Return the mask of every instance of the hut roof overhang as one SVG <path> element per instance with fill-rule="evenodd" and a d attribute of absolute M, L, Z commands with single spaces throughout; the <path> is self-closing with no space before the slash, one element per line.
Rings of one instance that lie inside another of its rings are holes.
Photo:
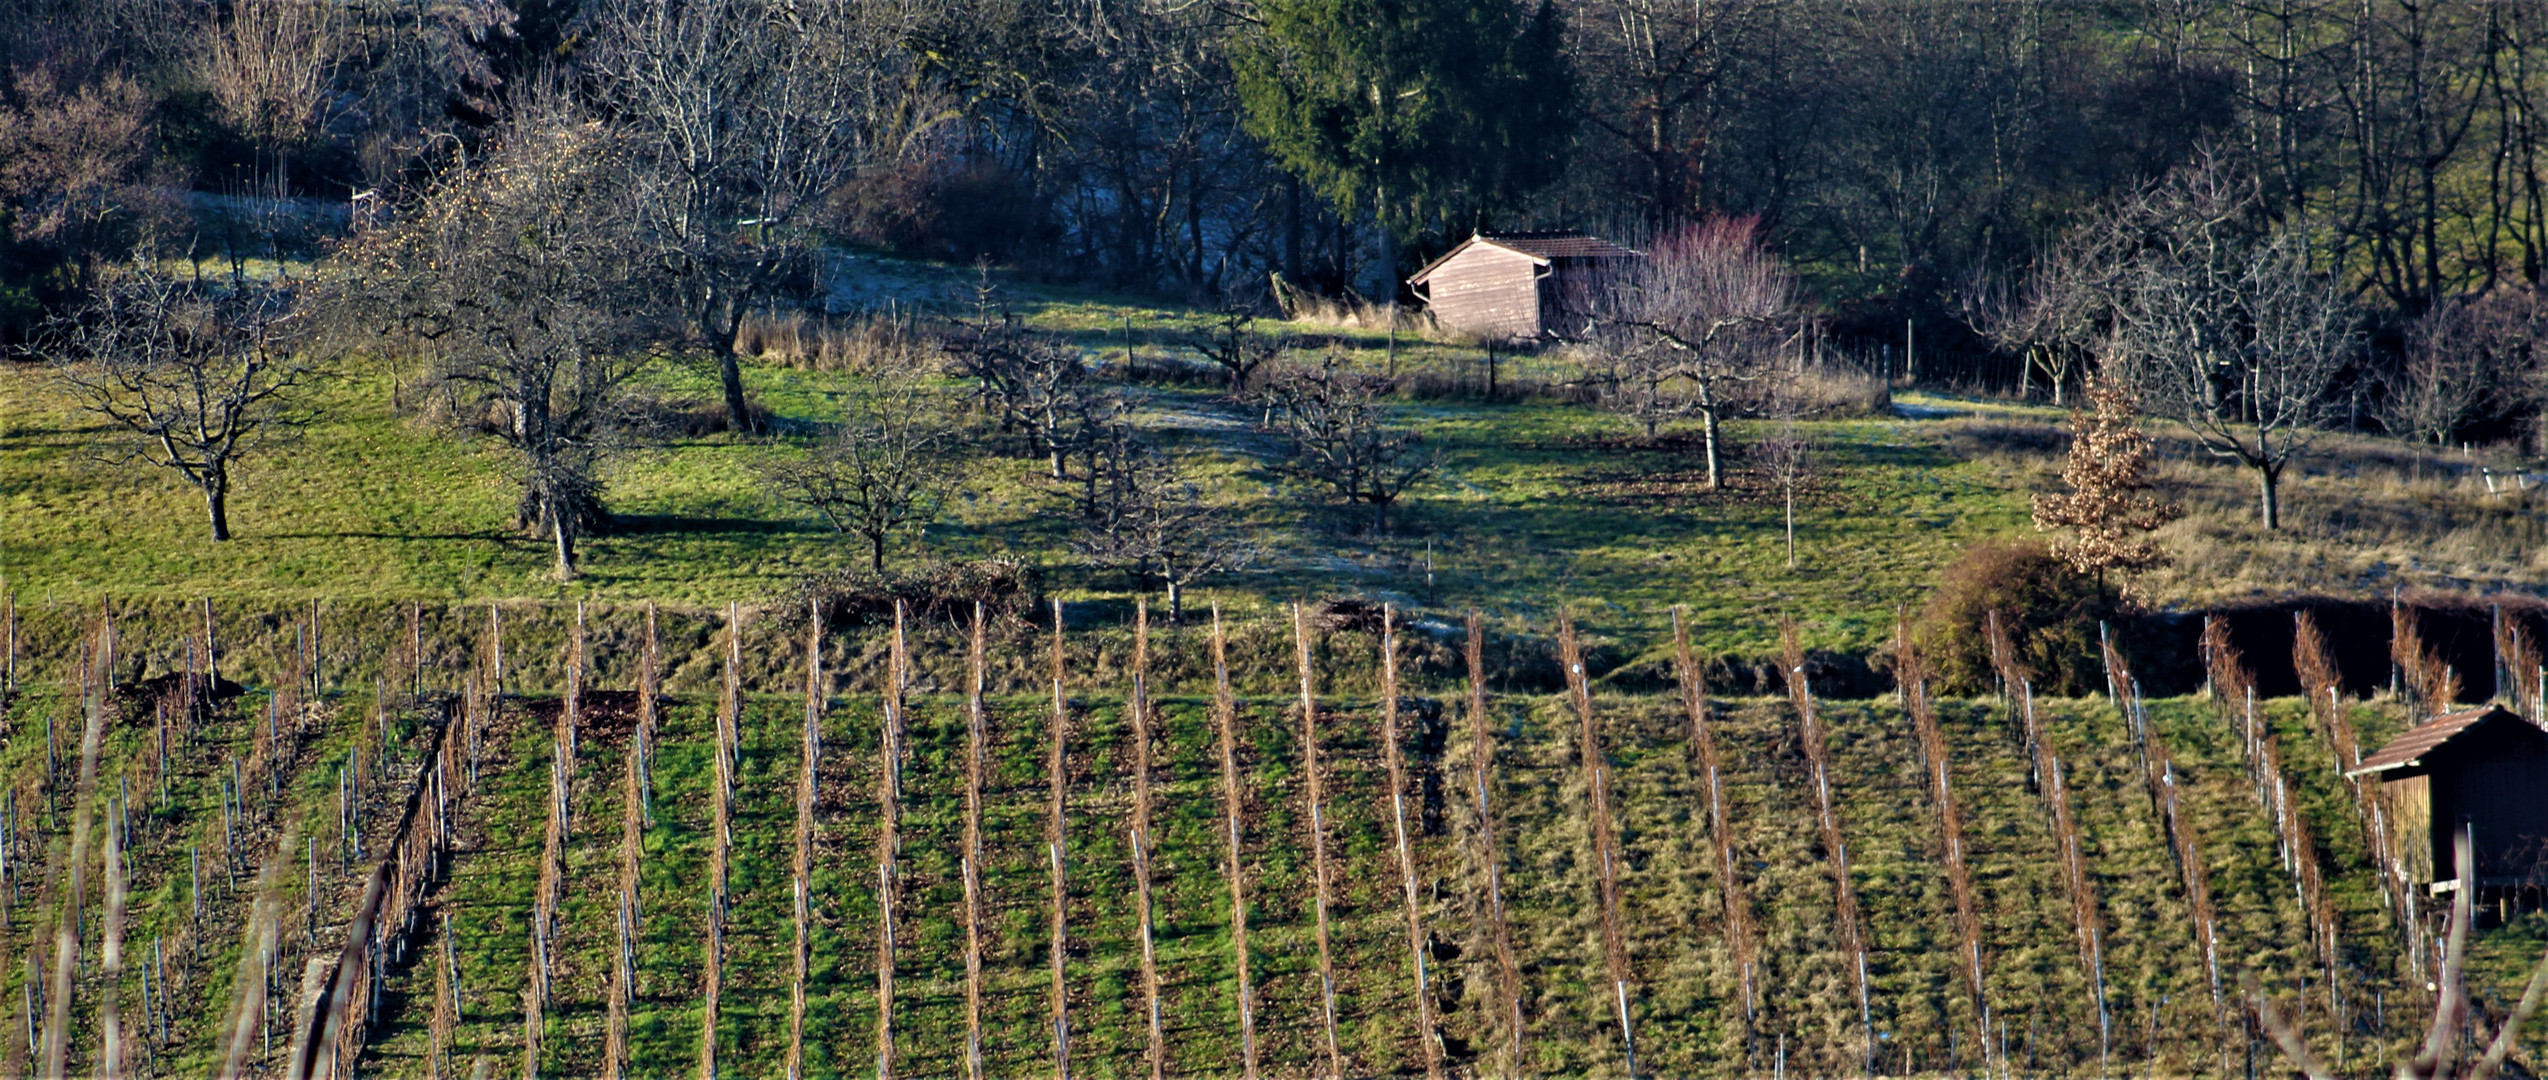
<path fill-rule="evenodd" d="M 2425 764 L 2428 757 L 2481 728 L 2500 723 L 2514 723 L 2530 727 L 2529 721 L 2494 704 L 2438 716 L 2404 732 L 2344 773 L 2349 778 L 2385 774 L 2417 769 Z"/>
<path fill-rule="evenodd" d="M 1422 286 L 1436 270 L 1473 247 L 1481 246 L 1492 247 L 1518 254 L 1532 261 L 1537 269 L 1544 271 L 1560 260 L 1580 260 L 1603 261 L 1641 258 L 1643 253 L 1586 233 L 1567 231 L 1545 231 L 1541 232 L 1477 233 L 1427 264 L 1408 279 L 1409 285 Z"/>

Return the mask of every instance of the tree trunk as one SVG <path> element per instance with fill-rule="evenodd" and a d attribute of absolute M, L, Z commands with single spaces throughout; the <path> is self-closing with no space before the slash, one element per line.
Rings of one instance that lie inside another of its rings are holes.
<path fill-rule="evenodd" d="M 2269 531 L 2279 530 L 2279 511 L 2278 488 L 2280 467 L 2271 465 L 2258 466 L 2260 485 L 2260 511 L 2263 527 Z"/>
<path fill-rule="evenodd" d="M 1714 409 L 1705 409 L 1702 413 L 1707 480 L 1707 486 L 1711 491 L 1721 488 L 1720 456 L 1720 437 L 1718 416 Z"/>
<path fill-rule="evenodd" d="M 1374 534 L 1378 536 L 1387 536 L 1387 523 L 1386 514 L 1388 507 L 1388 502 L 1380 500 L 1373 500 L 1374 512 Z"/>
<path fill-rule="evenodd" d="M 751 410 L 742 379 L 736 347 L 746 312 L 743 304 L 735 297 L 726 296 L 721 305 L 717 297 L 711 295 L 705 307 L 708 316 L 709 344 L 716 350 L 729 430 L 748 435 L 760 433 L 760 425 Z"/>
<path fill-rule="evenodd" d="M 572 526 L 551 501 L 547 511 L 548 523 L 554 542 L 556 561 L 556 576 L 561 581 L 572 581 L 576 576 L 574 543 Z"/>
<path fill-rule="evenodd" d="M 720 356 L 720 374 L 730 430 L 746 434 L 757 434 L 760 426 L 750 409 L 740 371 L 739 360 L 729 343 Z"/>
<path fill-rule="evenodd" d="M 1794 512 L 1793 483 L 1787 486 L 1785 494 L 1785 530 L 1787 553 L 1787 567 L 1791 572 L 1797 568 Z"/>
<path fill-rule="evenodd" d="M 1177 624 L 1182 622 L 1182 585 L 1174 575 L 1163 577 L 1171 624 Z"/>
<path fill-rule="evenodd" d="M 880 576 L 883 572 L 884 562 L 884 550 L 885 546 L 883 533 L 879 532 L 869 534 L 868 539 L 870 544 L 871 562 L 871 570 Z"/>
<path fill-rule="evenodd" d="M 215 481 L 204 484 L 203 488 L 206 499 L 212 537 L 217 543 L 231 539 L 226 512 L 226 481 Z"/>

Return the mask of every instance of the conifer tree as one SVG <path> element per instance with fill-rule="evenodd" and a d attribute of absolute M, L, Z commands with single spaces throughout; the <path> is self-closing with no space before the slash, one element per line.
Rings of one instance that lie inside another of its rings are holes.
<path fill-rule="evenodd" d="M 1246 124 L 1282 167 L 1343 209 L 1367 211 L 1404 238 L 1431 226 L 1465 227 L 1483 211 L 1512 205 L 1523 195 L 1555 178 L 1570 131 L 1573 79 L 1561 55 L 1562 21 L 1554 7 L 1446 0 L 1266 0 L 1258 6 L 1261 30 L 1245 42 L 1233 60 Z"/>

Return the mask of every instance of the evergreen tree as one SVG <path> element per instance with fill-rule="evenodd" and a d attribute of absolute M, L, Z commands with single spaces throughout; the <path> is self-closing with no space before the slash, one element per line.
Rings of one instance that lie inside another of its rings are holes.
<path fill-rule="evenodd" d="M 1369 212 L 1400 237 L 1469 227 L 1558 176 L 1571 130 L 1573 79 L 1561 53 L 1561 18 L 1546 0 L 1531 12 L 1508 0 L 1264 0 L 1261 30 L 1240 45 L 1234 63 L 1248 131 L 1264 141 L 1275 160 L 1340 209 Z"/>

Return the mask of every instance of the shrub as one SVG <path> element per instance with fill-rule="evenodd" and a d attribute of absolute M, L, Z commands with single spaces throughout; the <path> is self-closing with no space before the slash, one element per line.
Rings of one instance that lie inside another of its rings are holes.
<path fill-rule="evenodd" d="M 863 569 L 831 572 L 804 577 L 782 597 L 786 605 L 801 611 L 808 602 L 820 601 L 828 623 L 836 627 L 890 624 L 897 599 L 906 603 L 909 618 L 963 625 L 970 621 L 973 603 L 980 602 L 988 620 L 1033 620 L 1043 605 L 1040 584 L 1032 568 L 1014 560 L 990 559 L 942 562 L 879 573 Z"/>
<path fill-rule="evenodd" d="M 1985 541 L 1975 544 L 1943 572 L 1938 588 L 1918 617 L 1912 634 L 1940 689 L 1972 694 L 1996 689 L 1986 628 L 1988 613 L 1997 611 L 2015 649 L 2017 663 L 2040 695 L 2077 696 L 2103 688 L 2103 677 L 2097 650 L 2099 620 L 2112 613 L 2093 580 L 2052 555 L 2046 544 L 2030 541 Z"/>

